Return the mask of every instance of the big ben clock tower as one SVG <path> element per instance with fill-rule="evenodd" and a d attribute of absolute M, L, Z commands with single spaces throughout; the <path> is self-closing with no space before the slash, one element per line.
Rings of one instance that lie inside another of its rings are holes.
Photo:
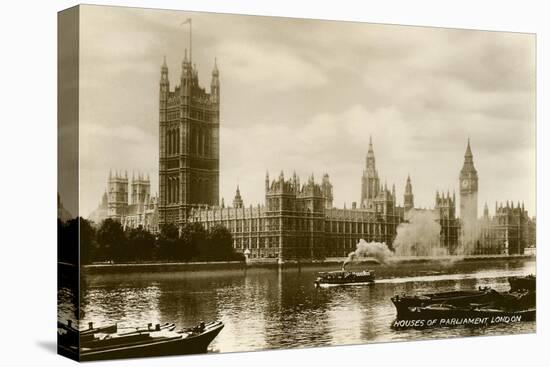
<path fill-rule="evenodd" d="M 459 181 L 460 189 L 460 216 L 463 221 L 473 221 L 477 219 L 477 210 L 478 176 L 473 161 L 473 155 L 470 146 L 470 141 L 468 138 L 468 144 L 464 158 L 464 163 L 460 173 Z"/>

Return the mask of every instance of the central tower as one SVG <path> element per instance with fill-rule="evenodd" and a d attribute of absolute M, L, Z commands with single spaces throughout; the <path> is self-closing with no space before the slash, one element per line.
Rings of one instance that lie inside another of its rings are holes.
<path fill-rule="evenodd" d="M 165 59 L 161 69 L 159 104 L 159 224 L 172 223 L 180 225 L 187 221 L 190 208 L 203 205 L 214 206 L 219 204 L 219 113 L 220 91 L 219 72 L 215 60 L 209 94 L 199 84 L 197 67 L 187 57 L 186 49 L 181 69 L 180 84 L 171 92 L 168 74 L 168 69 Z"/>
<path fill-rule="evenodd" d="M 380 188 L 380 183 L 376 167 L 372 141 L 372 137 L 370 137 L 365 169 L 363 172 L 361 190 L 361 199 L 360 206 L 363 208 L 371 208 L 373 201 L 377 196 Z"/>
<path fill-rule="evenodd" d="M 470 145 L 470 141 L 469 138 L 464 158 L 464 163 L 459 175 L 460 195 L 460 216 L 462 221 L 467 221 L 471 223 L 477 219 L 478 193 L 478 177 L 477 172 L 474 166 L 473 157 Z"/>

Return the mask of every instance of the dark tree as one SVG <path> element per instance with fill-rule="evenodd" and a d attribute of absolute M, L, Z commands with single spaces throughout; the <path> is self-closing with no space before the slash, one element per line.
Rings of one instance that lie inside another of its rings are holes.
<path fill-rule="evenodd" d="M 179 239 L 179 232 L 178 227 L 171 223 L 168 223 L 161 226 L 159 235 L 157 241 L 157 245 L 158 257 L 163 260 L 177 260 L 175 254 Z"/>
<path fill-rule="evenodd" d="M 100 227 L 97 232 L 97 240 L 99 247 L 99 251 L 102 258 L 98 260 L 109 260 L 122 261 L 127 259 L 129 251 L 128 252 L 127 243 L 123 228 L 120 222 L 109 218 L 103 220 Z"/>
<path fill-rule="evenodd" d="M 205 246 L 207 235 L 206 231 L 201 223 L 194 222 L 192 223 L 186 223 L 182 226 L 181 235 L 181 247 L 179 248 L 178 255 L 180 259 L 185 261 L 189 261 L 195 258 L 200 255 L 200 249 Z"/>
<path fill-rule="evenodd" d="M 58 261 L 78 265 L 78 248 L 79 244 L 78 239 L 78 222 L 77 217 L 66 222 L 64 222 L 58 219 Z"/>
<path fill-rule="evenodd" d="M 140 225 L 136 228 L 129 230 L 127 235 L 128 239 L 129 257 L 136 261 L 147 261 L 152 259 L 154 251 L 155 243 L 155 238 L 153 234 L 146 230 Z"/>
<path fill-rule="evenodd" d="M 79 252 L 80 254 L 80 264 L 87 264 L 91 262 L 92 255 L 93 251 L 95 232 L 91 222 L 81 217 L 77 217 L 67 221 L 65 223 L 58 219 L 58 261 L 66 262 L 76 265 L 79 263 Z"/>
<path fill-rule="evenodd" d="M 88 264 L 92 262 L 95 255 L 95 237 L 96 233 L 95 229 L 90 221 L 80 217 L 79 218 L 80 247 L 80 260 L 81 264 Z"/>
<path fill-rule="evenodd" d="M 229 230 L 225 227 L 221 225 L 214 225 L 208 232 L 207 239 L 202 247 L 201 246 L 199 252 L 201 260 L 208 261 L 221 261 L 242 260 L 242 255 L 236 253 L 233 247 L 233 238 Z"/>

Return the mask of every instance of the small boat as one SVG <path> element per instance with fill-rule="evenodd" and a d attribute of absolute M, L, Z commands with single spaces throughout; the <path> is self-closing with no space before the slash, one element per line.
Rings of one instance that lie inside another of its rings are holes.
<path fill-rule="evenodd" d="M 112 325 L 107 325 L 102 327 L 98 327 L 94 328 L 92 322 L 88 322 L 88 329 L 84 330 L 80 330 L 80 334 L 81 336 L 99 333 L 110 334 L 117 333 L 118 329 L 118 327 L 116 323 Z"/>
<path fill-rule="evenodd" d="M 416 295 L 396 295 L 391 298 L 391 300 L 396 308 L 398 317 L 403 317 L 407 315 L 411 312 L 411 308 L 416 307 L 422 307 L 434 304 L 441 304 L 443 303 L 455 306 L 464 306 L 473 303 L 486 303 L 493 300 L 498 296 L 498 292 L 490 288 L 481 288 L 477 290 L 451 291 L 435 293 L 431 293 Z"/>
<path fill-rule="evenodd" d="M 146 328 L 139 328 L 118 334 L 106 334 L 102 333 L 90 334 L 80 338 L 80 350 L 76 343 L 71 346 L 60 346 L 62 354 L 71 356 L 75 359 L 81 361 L 88 361 L 112 359 L 129 358 L 206 353 L 208 346 L 225 326 L 220 320 L 207 323 L 202 322 L 198 325 L 191 328 L 175 331 L 175 325 L 166 323 L 162 325 L 158 324 L 153 328 L 151 324 Z"/>
<path fill-rule="evenodd" d="M 73 332 L 83 335 L 99 333 L 111 334 L 117 332 L 118 328 L 117 324 L 108 325 L 94 328 L 92 321 L 88 323 L 88 329 L 81 329 L 75 328 L 71 321 L 68 321 L 67 324 L 62 324 L 64 323 L 58 321 L 58 330 L 64 330 L 68 332 Z"/>
<path fill-rule="evenodd" d="M 530 275 L 519 277 L 509 277 L 508 280 L 510 285 L 511 291 L 524 290 L 531 291 L 535 291 L 536 289 L 536 276 L 532 274 Z"/>
<path fill-rule="evenodd" d="M 314 282 L 316 286 L 321 287 L 337 286 L 350 285 L 357 285 L 370 284 L 374 283 L 375 279 L 374 272 L 369 270 L 365 270 L 358 272 L 356 272 L 341 270 L 339 271 L 323 272 L 319 272 L 318 276 Z"/>
<path fill-rule="evenodd" d="M 125 329 L 129 331 L 126 331 L 117 335 L 128 335 L 136 333 L 143 333 L 147 332 L 165 330 L 172 331 L 176 328 L 176 324 L 174 323 L 157 324 L 153 329 L 153 323 L 149 323 L 146 328 L 131 328 Z"/>

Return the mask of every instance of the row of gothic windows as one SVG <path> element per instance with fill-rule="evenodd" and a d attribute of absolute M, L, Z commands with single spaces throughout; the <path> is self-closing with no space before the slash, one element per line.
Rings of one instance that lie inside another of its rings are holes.
<path fill-rule="evenodd" d="M 191 183 L 191 191 L 192 195 L 191 200 L 192 203 L 201 204 L 212 204 L 211 189 L 212 183 L 207 179 L 194 179 Z"/>
<path fill-rule="evenodd" d="M 191 187 L 191 203 L 198 204 L 212 204 L 211 190 L 212 182 L 206 179 L 196 179 L 192 180 Z M 180 195 L 180 179 L 177 177 L 168 177 L 166 185 L 166 195 L 167 203 L 171 204 L 181 202 Z"/>
<path fill-rule="evenodd" d="M 193 153 L 197 155 L 206 156 L 210 155 L 211 149 L 211 137 L 207 129 L 197 128 L 192 127 L 191 130 L 191 139 L 190 143 L 191 149 L 190 153 Z M 180 154 L 180 128 L 168 130 L 166 136 L 166 151 L 168 155 Z"/>
<path fill-rule="evenodd" d="M 180 139 L 179 128 L 174 129 L 168 130 L 166 140 L 166 146 L 167 154 L 169 155 L 178 154 L 180 151 Z"/>
<path fill-rule="evenodd" d="M 211 147 L 211 138 L 209 132 L 209 130 L 201 128 L 191 127 L 191 152 L 198 155 L 206 155 L 206 156 L 210 155 Z"/>
<path fill-rule="evenodd" d="M 167 181 L 167 202 L 170 203 L 177 203 L 180 201 L 179 198 L 180 194 L 179 185 L 180 181 L 178 177 L 169 177 Z"/>

